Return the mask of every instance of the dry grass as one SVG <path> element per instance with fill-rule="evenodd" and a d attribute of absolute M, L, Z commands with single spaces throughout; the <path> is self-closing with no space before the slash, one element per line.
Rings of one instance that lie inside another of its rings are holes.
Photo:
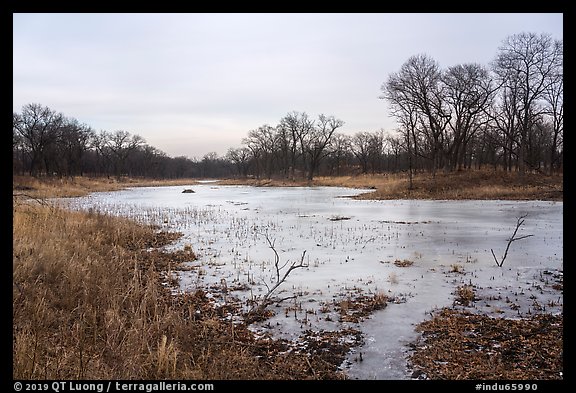
<path fill-rule="evenodd" d="M 415 370 L 415 375 L 424 373 L 427 379 L 472 380 L 530 380 L 563 379 L 563 317 L 543 314 L 526 319 L 516 320 L 496 318 L 447 309 L 443 309 L 432 318 L 418 325 L 417 330 L 423 333 L 421 341 L 417 343 L 409 360 Z"/>
<path fill-rule="evenodd" d="M 484 200 L 493 199 L 524 200 L 563 200 L 563 174 L 550 176 L 538 174 L 526 174 L 525 180 L 520 180 L 517 174 L 498 170 L 469 170 L 458 172 L 446 173 L 439 171 L 434 178 L 430 173 L 418 173 L 414 175 L 412 191 L 408 189 L 409 183 L 407 174 L 403 173 L 326 177 L 316 177 L 312 182 L 302 179 L 295 180 L 279 179 L 228 179 L 218 181 L 222 185 L 234 185 L 238 184 L 264 187 L 273 186 L 330 186 L 373 189 L 374 191 L 354 197 L 360 199 L 478 199 Z M 39 198 L 48 197 L 70 197 L 86 195 L 91 192 L 120 190 L 125 187 L 191 185 L 198 183 L 196 179 L 169 179 L 165 180 L 122 178 L 89 178 L 85 177 L 63 178 L 42 178 L 38 179 L 27 176 L 13 176 L 13 192 Z"/>
<path fill-rule="evenodd" d="M 46 177 L 36 178 L 28 176 L 13 176 L 13 194 L 19 195 L 21 194 L 35 198 L 62 197 L 75 197 L 87 195 L 92 192 L 107 191 L 114 191 L 130 187 L 163 186 L 190 185 L 197 184 L 197 180 L 193 179 L 168 179 L 164 180 L 144 179 L 129 178 L 125 177 L 119 178 L 112 177 L 108 178 L 104 177 L 99 177 L 95 178 L 78 176 L 71 178 L 66 178 Z"/>
<path fill-rule="evenodd" d="M 165 354 L 156 350 L 165 332 L 174 329 L 174 317 L 159 284 L 161 267 L 155 265 L 156 260 L 139 251 L 146 245 L 153 244 L 160 245 L 171 240 L 172 236 L 157 236 L 151 228 L 138 226 L 128 221 L 104 216 L 66 212 L 52 208 L 22 204 L 15 207 L 13 218 L 13 267 L 14 293 L 13 299 L 14 353 L 13 378 L 32 379 L 65 379 L 132 378 L 163 377 L 168 372 L 161 357 Z"/>
<path fill-rule="evenodd" d="M 190 247 L 175 253 L 143 251 L 148 247 L 158 247 L 173 240 L 178 234 L 156 233 L 152 228 L 141 226 L 127 220 L 98 214 L 70 212 L 35 204 L 15 203 L 13 214 L 13 379 L 306 379 L 343 379 L 336 366 L 318 357 L 289 352 L 286 343 L 278 341 L 258 341 L 244 324 L 234 325 L 222 318 L 223 311 L 215 308 L 203 291 L 173 296 L 167 283 L 166 270 L 177 269 L 180 262 L 195 259 Z"/>
<path fill-rule="evenodd" d="M 519 200 L 563 200 L 563 175 L 548 176 L 539 174 L 526 174 L 525 180 L 520 180 L 517 174 L 498 170 L 470 170 L 447 173 L 440 171 L 434 177 L 429 173 L 418 173 L 413 176 L 413 189 L 409 191 L 409 180 L 406 173 L 346 176 L 334 177 L 317 177 L 311 182 L 304 180 L 293 181 L 280 179 L 265 180 L 245 179 L 224 180 L 219 184 L 247 184 L 257 186 L 331 186 L 374 189 L 374 191 L 357 196 L 356 199 L 374 199 L 378 200 L 391 199 L 478 199 L 483 200 L 496 199 Z"/>
<path fill-rule="evenodd" d="M 342 300 L 336 303 L 336 310 L 340 313 L 340 322 L 349 322 L 358 323 L 365 319 L 376 310 L 380 310 L 386 308 L 389 297 L 382 293 L 376 293 L 372 295 L 359 295 Z"/>
<path fill-rule="evenodd" d="M 455 302 L 464 306 L 469 306 L 471 302 L 476 300 L 474 288 L 472 285 L 463 285 L 456 288 L 456 297 Z"/>
<path fill-rule="evenodd" d="M 104 191 L 112 191 L 121 189 L 127 185 L 115 179 L 101 178 L 76 177 L 72 178 L 36 178 L 28 176 L 13 176 L 13 194 L 19 195 L 20 194 L 36 198 L 59 197 L 71 197 L 84 196 L 91 192 Z"/>
<path fill-rule="evenodd" d="M 359 195 L 358 199 L 445 199 L 449 200 L 470 199 L 488 200 L 493 199 L 518 200 L 563 200 L 563 175 L 548 176 L 537 174 L 527 174 L 525 180 L 520 180 L 517 174 L 502 171 L 480 170 L 471 170 L 451 173 L 438 172 L 435 177 L 427 173 L 419 173 L 414 176 L 412 190 L 409 190 L 409 182 L 406 175 L 396 175 L 384 178 L 382 183 L 373 185 L 377 188 L 374 193 Z"/>

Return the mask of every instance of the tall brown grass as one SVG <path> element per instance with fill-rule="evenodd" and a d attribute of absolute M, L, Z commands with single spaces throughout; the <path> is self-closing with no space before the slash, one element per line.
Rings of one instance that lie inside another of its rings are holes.
<path fill-rule="evenodd" d="M 467 170 L 469 171 L 451 172 L 447 173 L 442 171 L 433 176 L 429 173 L 418 173 L 414 175 L 411 190 L 407 174 L 376 175 L 369 177 L 368 185 L 376 191 L 360 195 L 357 199 L 445 199 L 450 200 L 469 199 L 486 200 L 493 199 L 516 200 L 563 200 L 563 175 L 548 176 L 540 174 L 527 174 L 524 179 L 520 179 L 517 174 L 503 171 L 485 170 Z"/>
<path fill-rule="evenodd" d="M 295 181 L 274 179 L 270 180 L 238 179 L 224 181 L 220 184 L 247 184 L 257 186 L 332 186 L 374 189 L 374 191 L 365 193 L 354 197 L 358 199 L 472 199 L 486 200 L 491 199 L 528 200 L 538 199 L 543 200 L 563 200 L 563 174 L 550 176 L 534 173 L 526 174 L 525 179 L 520 179 L 517 173 L 512 173 L 500 170 L 483 169 L 454 172 L 437 172 L 433 177 L 431 173 L 419 172 L 414 175 L 411 190 L 407 173 L 367 174 L 344 176 L 317 177 L 311 182 L 304 180 Z"/>
<path fill-rule="evenodd" d="M 15 288 L 13 301 L 14 345 L 14 377 L 27 379 L 48 378 L 52 379 L 87 378 L 137 378 L 157 373 L 158 353 L 150 343 L 160 341 L 166 322 L 162 319 L 167 310 L 162 304 L 156 283 L 158 273 L 152 268 L 140 269 L 136 252 L 139 240 L 155 235 L 151 229 L 134 225 L 127 221 L 103 216 L 68 212 L 46 207 L 22 205 L 15 208 L 13 220 L 13 277 Z"/>
<path fill-rule="evenodd" d="M 452 172 L 438 171 L 434 177 L 431 173 L 419 172 L 414 174 L 412 188 L 409 190 L 409 179 L 407 173 L 366 174 L 342 176 L 317 177 L 311 182 L 304 179 L 291 180 L 285 179 L 231 179 L 221 180 L 218 184 L 244 184 L 256 186 L 331 186 L 374 189 L 355 198 L 362 199 L 460 199 L 563 200 L 563 173 L 550 176 L 536 173 L 529 173 L 521 180 L 517 174 L 500 170 L 484 169 Z M 14 193 L 40 198 L 49 197 L 69 197 L 80 196 L 97 191 L 113 191 L 128 187 L 148 186 L 191 185 L 196 183 L 196 179 L 167 179 L 163 180 L 128 178 L 93 178 L 85 177 L 63 178 L 35 178 L 27 176 L 13 176 Z"/>
<path fill-rule="evenodd" d="M 150 179 L 144 179 L 124 177 L 119 178 L 113 177 L 89 177 L 81 176 L 60 178 L 58 177 L 42 177 L 38 178 L 29 176 L 13 176 L 13 190 L 14 194 L 27 196 L 36 198 L 59 197 L 75 197 L 87 195 L 88 193 L 102 191 L 114 191 L 129 187 L 190 185 L 196 184 L 198 180 L 192 179 L 166 179 L 162 180 Z"/>
<path fill-rule="evenodd" d="M 244 324 L 232 326 L 230 322 L 220 318 L 203 290 L 181 295 L 173 295 L 163 282 L 167 265 L 174 268 L 189 250 L 174 254 L 143 251 L 145 247 L 162 245 L 174 239 L 175 235 L 159 234 L 152 228 L 139 225 L 124 219 L 95 214 L 66 211 L 47 206 L 18 202 L 13 209 L 13 378 L 18 379 L 273 379 L 342 378 L 336 367 L 318 363 L 304 354 L 286 353 L 286 346 L 282 342 L 257 341 Z"/>

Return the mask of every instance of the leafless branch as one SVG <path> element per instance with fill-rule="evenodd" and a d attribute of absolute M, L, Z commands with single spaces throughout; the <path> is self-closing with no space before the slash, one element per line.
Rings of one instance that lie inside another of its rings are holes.
<path fill-rule="evenodd" d="M 270 249 L 274 252 L 275 260 L 274 264 L 275 274 L 275 279 L 269 286 L 264 279 L 265 286 L 268 290 L 266 294 L 259 300 L 261 301 L 255 303 L 248 313 L 246 318 L 248 323 L 257 320 L 258 316 L 262 315 L 267 306 L 273 303 L 279 303 L 286 300 L 296 298 L 292 296 L 280 299 L 272 299 L 275 292 L 286 280 L 293 271 L 299 268 L 304 268 L 308 267 L 308 263 L 304 262 L 306 251 L 305 249 L 302 254 L 299 261 L 294 261 L 289 264 L 288 260 L 280 267 L 280 259 L 277 251 L 275 247 L 275 239 L 272 241 L 266 232 L 264 235 L 268 244 Z"/>
<path fill-rule="evenodd" d="M 517 218 L 517 224 L 512 236 L 508 239 L 508 243 L 504 254 L 500 262 L 496 257 L 494 252 L 492 248 L 491 251 L 492 255 L 498 267 L 502 267 L 503 264 L 507 256 L 511 243 L 515 241 L 524 239 L 533 236 L 533 234 L 516 237 L 519 227 L 524 224 L 524 220 L 527 216 L 527 213 Z"/>

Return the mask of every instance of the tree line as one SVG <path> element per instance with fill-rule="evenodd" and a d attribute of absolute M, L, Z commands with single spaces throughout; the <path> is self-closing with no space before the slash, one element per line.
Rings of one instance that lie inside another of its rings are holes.
<path fill-rule="evenodd" d="M 545 34 L 521 33 L 505 39 L 490 66 L 473 63 L 459 64 L 443 70 L 431 56 L 420 54 L 410 57 L 397 72 L 391 73 L 381 87 L 382 95 L 398 125 L 394 131 L 359 131 L 352 135 L 339 132 L 345 122 L 331 115 L 310 116 L 306 112 L 290 111 L 274 126 L 266 124 L 249 131 L 239 147 L 229 149 L 226 155 L 220 157 L 215 153 L 209 153 L 199 160 L 182 156 L 173 158 L 146 143 L 143 138 L 123 130 L 97 132 L 87 125 L 39 104 L 26 104 L 20 113 L 13 113 L 13 172 L 17 174 L 71 176 L 81 175 L 104 176 L 137 176 L 158 178 L 209 177 L 304 178 L 310 180 L 317 175 L 337 175 L 407 171 L 411 177 L 415 171 L 448 171 L 489 166 L 517 172 L 522 176 L 529 170 L 550 173 L 563 171 L 563 43 Z"/>
<path fill-rule="evenodd" d="M 387 102 L 399 127 L 393 132 L 375 131 L 362 131 L 350 136 L 335 131 L 343 125 L 343 121 L 321 115 L 314 121 L 305 113 L 291 112 L 274 127 L 265 125 L 249 132 L 243 143 L 243 147 L 229 150 L 227 159 L 236 165 L 237 175 L 293 178 L 296 171 L 311 180 L 315 173 L 330 175 L 394 171 L 428 171 L 434 174 L 438 170 L 451 171 L 489 166 L 517 172 L 522 176 L 528 171 L 550 173 L 563 171 L 563 43 L 545 34 L 523 33 L 507 37 L 489 67 L 475 63 L 459 64 L 443 70 L 431 56 L 421 54 L 410 57 L 397 72 L 391 73 L 381 87 L 383 99 Z"/>
<path fill-rule="evenodd" d="M 230 175 L 229 166 L 224 160 L 208 153 L 202 160 L 190 159 L 183 156 L 172 158 L 160 150 L 147 144 L 141 136 L 122 130 L 112 132 L 96 130 L 72 117 L 68 117 L 40 104 L 34 103 L 25 105 L 20 113 L 13 113 L 13 174 L 20 174 L 58 176 L 120 176 L 163 178 L 213 177 L 226 176 Z"/>

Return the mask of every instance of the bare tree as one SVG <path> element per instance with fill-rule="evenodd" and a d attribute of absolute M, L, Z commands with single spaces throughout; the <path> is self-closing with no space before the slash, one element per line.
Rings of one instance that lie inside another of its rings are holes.
<path fill-rule="evenodd" d="M 293 168 L 295 155 L 294 157 L 293 145 L 292 133 L 285 123 L 281 122 L 276 126 L 275 143 L 274 142 L 275 148 L 274 153 L 282 176 L 287 179 L 292 175 L 291 168 Z"/>
<path fill-rule="evenodd" d="M 30 104 L 23 106 L 21 113 L 13 113 L 13 173 L 29 173 L 36 176 L 45 174 L 63 176 L 72 176 L 87 173 L 94 175 L 130 175 L 157 177 L 162 176 L 170 177 L 199 176 L 205 163 L 183 157 L 170 158 L 163 152 L 149 145 L 138 135 L 132 135 L 126 131 L 118 131 L 111 133 L 103 130 L 97 133 L 87 125 L 39 104 Z M 230 174 L 232 166 L 229 161 L 217 157 L 212 166 L 214 175 L 223 176 Z"/>
<path fill-rule="evenodd" d="M 289 139 L 288 147 L 290 167 L 288 171 L 290 179 L 294 180 L 296 168 L 298 163 L 298 159 L 302 157 L 303 165 L 303 170 L 306 171 L 307 166 L 306 157 L 304 154 L 304 147 L 309 134 L 314 126 L 314 121 L 309 118 L 308 114 L 304 112 L 300 113 L 296 111 L 292 111 L 282 118 L 278 126 L 282 131 L 283 135 L 287 135 Z"/>
<path fill-rule="evenodd" d="M 52 163 L 48 158 L 48 153 L 52 146 L 56 144 L 59 129 L 63 121 L 63 115 L 39 104 L 29 104 L 22 107 L 22 114 L 13 114 L 13 133 L 17 135 L 17 140 L 19 140 L 30 160 L 29 171 L 30 175 L 37 175 L 42 173 L 51 174 L 51 169 Z"/>
<path fill-rule="evenodd" d="M 382 85 L 382 90 L 386 93 L 379 98 L 389 100 L 392 116 L 396 118 L 400 125 L 398 130 L 403 137 L 404 141 L 404 145 L 408 154 L 408 167 L 409 183 L 408 190 L 413 190 L 413 179 L 414 169 L 418 167 L 417 159 L 419 152 L 419 138 L 418 121 L 419 115 L 416 104 L 410 99 L 407 91 L 403 89 L 395 89 L 394 85 L 400 81 L 388 80 L 389 84 Z"/>
<path fill-rule="evenodd" d="M 95 151 L 96 159 L 96 170 L 100 173 L 110 175 L 112 158 L 111 160 L 112 151 L 109 148 L 109 141 L 112 135 L 105 131 L 101 131 L 92 135 L 90 143 Z"/>
<path fill-rule="evenodd" d="M 467 144 L 478 130 L 490 120 L 485 114 L 497 89 L 494 88 L 487 69 L 478 64 L 464 64 L 451 67 L 443 73 L 442 80 L 445 86 L 445 99 L 449 106 L 451 113 L 451 120 L 448 124 L 447 132 L 444 139 L 446 159 L 445 164 L 445 170 L 455 170 L 457 166 L 461 169 Z"/>
<path fill-rule="evenodd" d="M 500 86 L 499 93 L 493 105 L 488 112 L 491 122 L 491 132 L 484 135 L 490 137 L 491 143 L 498 145 L 502 148 L 502 156 L 505 169 L 512 171 L 514 162 L 517 162 L 520 130 L 519 124 L 517 116 L 516 104 L 518 96 L 518 82 Z"/>
<path fill-rule="evenodd" d="M 348 167 L 351 156 L 351 138 L 347 135 L 340 133 L 336 132 L 333 136 L 329 155 L 330 167 L 330 174 L 333 175 L 340 176 L 342 173 L 342 169 Z"/>
<path fill-rule="evenodd" d="M 201 167 L 201 177 L 216 177 L 215 174 L 217 170 L 219 163 L 219 155 L 215 152 L 209 152 L 204 155 L 200 163 Z"/>
<path fill-rule="evenodd" d="M 251 152 L 257 168 L 257 176 L 259 179 L 261 169 L 263 169 L 267 178 L 272 178 L 273 165 L 276 137 L 275 128 L 269 125 L 263 125 L 256 129 L 249 131 L 248 136 L 244 138 L 243 142 Z"/>
<path fill-rule="evenodd" d="M 386 145 L 388 146 L 389 154 L 387 155 L 392 155 L 392 159 L 393 163 L 392 167 L 392 171 L 397 171 L 401 167 L 400 160 L 402 153 L 405 151 L 409 152 L 410 148 L 405 145 L 410 142 L 405 140 L 401 134 L 399 135 L 386 135 Z M 409 166 L 409 190 L 413 189 L 412 178 L 411 156 L 412 155 L 408 154 Z M 403 143 L 404 140 L 407 143 Z"/>
<path fill-rule="evenodd" d="M 315 172 L 319 166 L 322 160 L 329 152 L 326 148 L 329 145 L 336 130 L 344 125 L 344 122 L 331 116 L 326 116 L 322 114 L 318 118 L 317 124 L 308 132 L 303 140 L 302 148 L 305 154 L 308 158 L 308 167 L 307 180 L 312 181 Z"/>
<path fill-rule="evenodd" d="M 58 135 L 58 146 L 57 153 L 59 157 L 56 160 L 60 159 L 63 163 L 62 172 L 69 176 L 79 175 L 83 175 L 83 157 L 90 147 L 90 143 L 93 138 L 94 132 L 89 126 L 82 124 L 75 118 L 66 118 L 63 122 Z"/>
<path fill-rule="evenodd" d="M 230 148 L 228 151 L 226 156 L 228 160 L 234 164 L 238 173 L 242 178 L 246 178 L 248 174 L 249 167 L 251 155 L 250 149 L 246 147 L 239 148 Z"/>
<path fill-rule="evenodd" d="M 410 57 L 401 67 L 399 72 L 391 74 L 386 82 L 381 88 L 384 94 L 381 98 L 388 100 L 395 109 L 395 116 L 411 120 L 410 124 L 414 124 L 419 128 L 420 134 L 426 138 L 425 145 L 428 148 L 432 171 L 435 175 L 435 170 L 441 166 L 444 131 L 450 121 L 450 114 L 446 107 L 445 92 L 441 83 L 441 73 L 438 63 L 427 55 L 421 54 Z"/>
<path fill-rule="evenodd" d="M 382 171 L 382 165 L 384 153 L 386 146 L 386 139 L 384 136 L 384 132 L 381 128 L 381 130 L 371 133 L 370 132 L 369 144 L 368 153 L 369 151 L 368 157 L 370 164 L 372 174 L 378 173 Z"/>
<path fill-rule="evenodd" d="M 166 166 L 167 155 L 160 150 L 147 144 L 144 144 L 132 151 L 128 158 L 126 165 L 127 165 L 127 169 L 132 175 L 156 178 L 169 175 L 165 172 Z"/>
<path fill-rule="evenodd" d="M 369 132 L 357 132 L 352 138 L 351 148 L 354 155 L 360 164 L 361 168 L 361 172 L 364 174 L 368 173 L 368 168 L 370 149 L 370 140 L 371 136 Z"/>
<path fill-rule="evenodd" d="M 538 35 L 534 33 L 521 33 L 508 37 L 503 43 L 496 58 L 493 63 L 493 69 L 509 92 L 514 95 L 511 103 L 513 112 L 517 119 L 519 129 L 518 154 L 519 176 L 524 177 L 526 170 L 526 153 L 529 133 L 540 113 L 536 105 L 540 101 L 555 79 L 550 77 L 559 73 L 563 63 L 563 45 L 561 40 L 553 40 L 551 36 L 546 34 Z"/>
<path fill-rule="evenodd" d="M 111 157 L 113 162 L 114 174 L 118 177 L 125 173 L 127 160 L 130 154 L 139 147 L 145 144 L 144 139 L 138 135 L 131 135 L 127 131 L 119 130 L 109 135 L 107 142 L 107 147 L 111 153 Z"/>
<path fill-rule="evenodd" d="M 552 142 L 550 146 L 550 173 L 553 172 L 554 167 L 560 167 L 559 156 L 558 151 L 562 149 L 563 145 L 563 72 L 557 72 L 550 75 L 551 80 L 544 92 L 544 99 L 547 104 L 547 106 L 545 114 L 551 118 L 552 128 Z"/>

